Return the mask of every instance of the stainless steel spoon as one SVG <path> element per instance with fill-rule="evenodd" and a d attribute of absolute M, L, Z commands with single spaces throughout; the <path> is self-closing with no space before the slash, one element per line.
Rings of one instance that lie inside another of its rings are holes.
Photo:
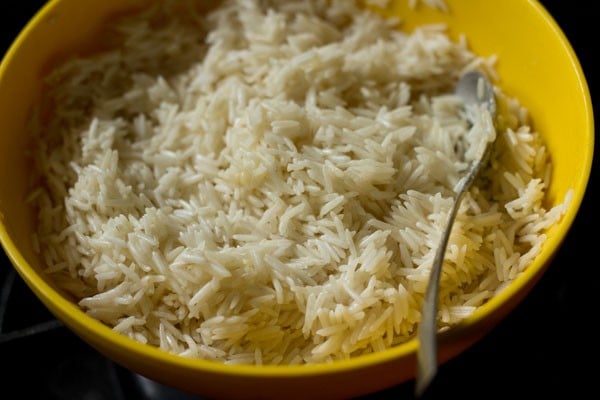
<path fill-rule="evenodd" d="M 493 120 L 496 110 L 496 101 L 492 85 L 484 74 L 478 71 L 472 71 L 463 75 L 455 87 L 455 94 L 463 100 L 464 104 L 466 117 L 470 124 L 471 142 L 465 153 L 465 158 L 469 163 L 464 175 L 455 187 L 454 203 L 449 213 L 446 226 L 441 236 L 441 240 L 434 259 L 423 303 L 422 314 L 418 335 L 419 344 L 417 356 L 418 367 L 415 393 L 418 397 L 423 394 L 437 373 L 437 309 L 439 284 L 445 252 L 455 218 L 462 199 L 479 173 L 489 154 L 496 136 Z"/>

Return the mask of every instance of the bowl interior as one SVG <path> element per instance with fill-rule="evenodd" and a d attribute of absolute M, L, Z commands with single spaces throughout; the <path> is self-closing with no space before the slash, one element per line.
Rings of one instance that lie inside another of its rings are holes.
<path fill-rule="evenodd" d="M 0 238 L 7 254 L 23 278 L 41 300 L 72 329 L 108 356 L 143 374 L 188 390 L 202 390 L 191 382 L 199 371 L 211 374 L 212 379 L 200 379 L 204 391 L 214 387 L 214 394 L 224 389 L 221 377 L 237 375 L 247 379 L 236 390 L 256 389 L 255 378 L 269 377 L 280 383 L 265 391 L 272 394 L 278 390 L 289 392 L 290 385 L 306 389 L 305 381 L 324 375 L 346 377 L 377 364 L 380 368 L 366 386 L 364 378 L 333 391 L 338 394 L 355 395 L 398 383 L 413 376 L 415 342 L 385 352 L 328 366 L 258 368 L 254 367 L 228 367 L 213 363 L 181 359 L 129 340 L 88 317 L 39 274 L 44 265 L 32 249 L 31 236 L 35 226 L 35 217 L 24 200 L 28 195 L 30 166 L 26 154 L 31 142 L 25 133 L 31 105 L 39 95 L 42 78 L 52 63 L 73 53 L 87 53 L 94 50 L 94 36 L 103 24 L 118 14 L 139 8 L 150 0 L 106 0 L 81 6 L 78 0 L 55 0 L 49 2 L 26 27 L 8 52 L 0 69 Z M 567 214 L 549 233 L 547 242 L 535 263 L 510 286 L 451 332 L 443 343 L 444 359 L 454 356 L 475 340 L 480 332 L 490 328 L 509 311 L 531 286 L 547 266 L 571 226 L 583 197 L 591 167 L 593 144 L 593 124 L 591 103 L 585 79 L 577 59 L 563 33 L 537 1 L 509 0 L 489 2 L 475 2 L 467 0 L 447 0 L 449 12 L 445 13 L 420 6 L 415 10 L 408 8 L 408 1 L 393 1 L 382 13 L 392 16 L 401 16 L 408 31 L 424 23 L 447 23 L 451 37 L 467 36 L 470 49 L 482 55 L 497 55 L 498 84 L 508 95 L 518 98 L 531 114 L 534 126 L 545 140 L 554 166 L 552 181 L 547 200 L 549 206 L 560 203 L 571 188 L 575 191 Z M 405 368 L 405 373 L 388 373 L 391 364 Z"/>

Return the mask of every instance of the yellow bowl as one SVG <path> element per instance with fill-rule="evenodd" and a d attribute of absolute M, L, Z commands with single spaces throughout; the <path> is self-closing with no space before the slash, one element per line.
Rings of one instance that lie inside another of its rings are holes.
<path fill-rule="evenodd" d="M 28 111 L 39 94 L 42 78 L 53 61 L 79 50 L 90 51 L 88 46 L 103 23 L 118 14 L 141 7 L 148 1 L 142 0 L 110 0 L 87 2 L 84 7 L 79 0 L 52 0 L 29 23 L 10 48 L 0 67 L 0 238 L 6 253 L 23 279 L 47 307 L 74 332 L 106 356 L 127 368 L 175 388 L 209 397 L 228 398 L 345 398 L 374 392 L 412 379 L 415 375 L 416 340 L 385 351 L 331 364 L 300 366 L 231 366 L 209 361 L 186 359 L 128 339 L 88 316 L 55 289 L 40 272 L 43 266 L 34 252 L 30 239 L 34 228 L 34 216 L 24 202 L 28 188 L 28 174 L 32 170 L 25 156 L 30 139 L 25 133 Z M 575 190 L 571 205 L 563 219 L 549 232 L 547 242 L 533 264 L 507 288 L 455 327 L 440 335 L 440 362 L 444 362 L 462 352 L 489 331 L 519 303 L 542 275 L 568 233 L 581 204 L 591 170 L 594 137 L 593 116 L 589 91 L 578 60 L 567 40 L 553 19 L 536 0 L 496 0 L 492 1 L 446 0 L 450 10 L 447 14 L 421 7 L 416 11 L 407 7 L 408 1 L 393 1 L 383 13 L 403 16 L 406 30 L 424 23 L 442 22 L 448 25 L 451 36 L 466 35 L 472 50 L 481 55 L 498 54 L 497 72 L 501 78 L 499 85 L 509 95 L 518 98 L 529 111 L 551 154 L 554 170 L 547 201 L 549 205 L 559 204 L 571 187 Z M 507 23 L 521 28 L 507 30 Z"/>

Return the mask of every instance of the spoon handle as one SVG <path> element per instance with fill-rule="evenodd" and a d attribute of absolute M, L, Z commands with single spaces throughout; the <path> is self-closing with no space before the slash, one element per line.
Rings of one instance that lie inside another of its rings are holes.
<path fill-rule="evenodd" d="M 418 366 L 416 388 L 416 395 L 420 397 L 433 379 L 437 371 L 437 311 L 439 284 L 445 252 L 456 215 L 463 197 L 475 179 L 492 146 L 488 145 L 485 151 L 485 156 L 478 160 L 472 161 L 466 175 L 459 181 L 453 204 L 450 210 L 445 229 L 442 233 L 441 240 L 436 252 L 424 298 L 422 313 L 418 336 L 419 344 L 417 355 Z"/>

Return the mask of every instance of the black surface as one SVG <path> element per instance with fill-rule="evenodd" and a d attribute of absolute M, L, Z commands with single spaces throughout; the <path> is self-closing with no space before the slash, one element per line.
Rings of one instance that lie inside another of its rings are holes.
<path fill-rule="evenodd" d="M 452 398 L 544 398 L 549 397 L 598 398 L 597 363 L 600 356 L 597 331 L 594 327 L 597 318 L 600 287 L 600 274 L 595 255 L 598 222 L 595 207 L 598 197 L 595 189 L 598 184 L 598 168 L 596 160 L 581 211 L 560 251 L 538 284 L 516 310 L 484 338 L 462 354 L 441 367 L 435 380 L 423 399 Z M 140 385 L 143 380 L 105 359 L 63 327 L 54 328 L 46 332 L 14 340 L 0 339 L 0 362 L 4 371 L 0 375 L 0 398 L 73 399 L 113 399 L 188 398 L 181 393 L 150 384 Z M 547 0 L 541 2 L 554 17 L 571 43 L 581 63 L 594 99 L 599 90 L 595 38 L 599 14 L 592 9 L 592 3 Z M 1 332 L 14 332 L 53 319 L 18 277 L 13 274 L 8 261 L 0 250 L 0 284 L 14 278 L 14 283 L 8 303 Z M 22 0 L 18 2 L 0 1 L 0 54 L 4 53 L 27 21 L 45 3 L 40 0 Z M 370 396 L 364 399 L 413 399 L 414 382 L 407 383 Z"/>

